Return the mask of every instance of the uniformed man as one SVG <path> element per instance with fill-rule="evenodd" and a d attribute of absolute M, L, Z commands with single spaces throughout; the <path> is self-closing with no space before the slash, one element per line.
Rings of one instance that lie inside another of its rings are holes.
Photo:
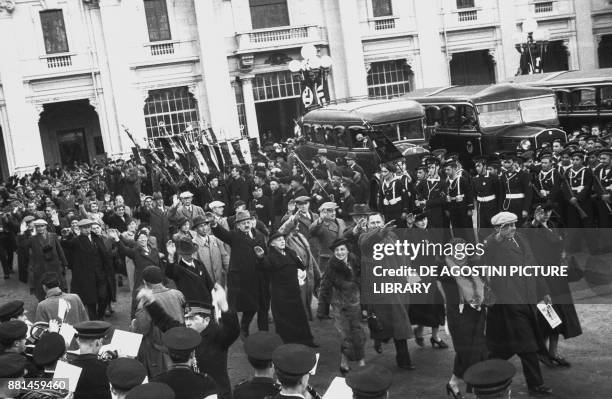
<path fill-rule="evenodd" d="M 502 398 L 509 399 L 511 394 L 510 387 L 512 383 L 512 379 L 516 373 L 516 369 L 512 364 L 505 360 L 499 359 L 491 359 L 474 364 L 467 369 L 464 375 L 464 381 L 473 388 L 473 392 L 477 399 L 484 398 Z"/>
<path fill-rule="evenodd" d="M 46 378 L 52 378 L 54 373 L 57 361 L 63 358 L 66 352 L 66 345 L 63 337 L 58 332 L 47 332 L 38 340 L 33 352 L 33 358 L 34 364 L 40 369 L 37 377 Z"/>
<path fill-rule="evenodd" d="M 103 344 L 103 339 L 112 327 L 110 323 L 103 321 L 87 321 L 79 323 L 74 326 L 77 332 L 76 336 L 79 347 L 79 354 L 70 362 L 75 366 L 80 367 L 82 370 L 74 395 L 74 399 L 111 399 L 106 372 L 107 364 L 98 358 L 99 352 Z"/>
<path fill-rule="evenodd" d="M 234 389 L 234 399 L 262 399 L 274 396 L 280 392 L 280 385 L 275 382 L 274 377 L 274 367 L 272 363 L 272 354 L 278 347 L 282 345 L 282 339 L 277 334 L 261 331 L 247 337 L 244 344 L 244 349 L 249 362 L 254 369 L 254 377 L 250 380 L 246 380 L 237 385 Z"/>
<path fill-rule="evenodd" d="M 157 382 L 150 382 L 145 384 L 139 385 L 135 387 L 127 393 L 126 399 L 173 399 L 177 398 L 177 397 L 171 387 L 166 384 Z"/>
<path fill-rule="evenodd" d="M 392 163 L 388 163 L 380 165 L 381 182 L 378 194 L 378 208 L 384 215 L 386 220 L 390 221 L 395 220 L 398 224 L 401 220 L 402 213 L 406 211 L 408 207 L 404 203 L 404 189 L 400 180 L 396 176 L 397 167 Z"/>
<path fill-rule="evenodd" d="M 493 216 L 498 213 L 500 208 L 501 188 L 498 176 L 487 169 L 487 159 L 483 156 L 473 158 L 473 162 L 475 163 L 476 173 L 471 182 L 477 208 L 477 222 L 478 228 L 491 228 L 492 226 L 490 221 Z"/>
<path fill-rule="evenodd" d="M 446 161 L 445 166 L 446 179 L 444 183 L 444 191 L 446 195 L 446 205 L 449 212 L 449 216 L 453 231 L 455 237 L 461 237 L 470 242 L 474 241 L 472 218 L 473 202 L 472 191 L 467 179 L 459 174 L 458 166 L 456 161 L 452 159 Z"/>
<path fill-rule="evenodd" d="M 145 380 L 147 373 L 146 369 L 142 363 L 135 359 L 127 358 L 119 358 L 110 362 L 107 368 L 106 373 L 110 385 L 110 389 L 113 399 L 125 399 L 129 391 L 135 387 L 141 385 Z"/>
<path fill-rule="evenodd" d="M 586 239 L 587 246 L 591 254 L 597 252 L 597 237 L 594 233 L 594 217 L 593 202 L 591 198 L 591 194 L 593 186 L 593 172 L 583 164 L 584 162 L 585 153 L 581 150 L 576 150 L 570 153 L 572 161 L 572 166 L 566 173 L 564 180 L 565 189 L 562 190 L 567 204 L 565 209 L 566 225 L 569 228 L 567 240 L 570 251 L 579 251 L 581 248 L 582 238 Z M 582 231 L 579 229 L 587 229 Z"/>
<path fill-rule="evenodd" d="M 349 153 L 344 157 L 347 163 L 347 167 L 353 174 L 353 179 L 355 178 L 355 174 L 353 173 L 357 172 L 361 174 L 364 178 L 367 178 L 363 169 L 356 161 L 356 159 L 355 154 L 351 153 Z"/>
<path fill-rule="evenodd" d="M 596 201 L 598 220 L 598 226 L 601 228 L 608 229 L 612 228 L 612 203 L 611 199 L 612 189 L 612 149 L 608 148 L 599 151 L 599 158 L 600 164 L 594 172 L 594 180 L 595 178 L 594 190 L 597 194 L 597 203 Z"/>
<path fill-rule="evenodd" d="M 416 191 L 416 205 L 420 208 L 421 212 L 427 212 L 429 222 L 429 226 L 439 232 L 444 225 L 444 207 L 446 200 L 443 190 L 443 183 L 439 173 L 440 159 L 435 157 L 430 157 L 426 159 L 428 171 L 427 178 L 417 183 Z M 441 240 L 444 238 L 440 236 L 435 238 Z"/>
<path fill-rule="evenodd" d="M 301 344 L 283 344 L 273 351 L 272 359 L 277 377 L 281 385 L 281 391 L 273 399 L 289 398 L 300 399 L 307 397 L 307 393 L 313 396 L 309 383 L 310 372 L 314 367 L 317 361 L 315 352 L 313 349 Z"/>
<path fill-rule="evenodd" d="M 26 343 L 26 339 L 28 332 L 28 327 L 22 320 L 11 320 L 0 324 L 0 353 L 14 353 L 24 357 L 25 359 Z M 36 372 L 36 367 L 28 361 L 28 374 L 32 374 Z"/>
<path fill-rule="evenodd" d="M 20 320 L 28 324 L 27 319 L 24 308 L 24 302 L 20 300 L 12 300 L 0 306 L 0 323 L 5 322 L 11 320 Z"/>
<path fill-rule="evenodd" d="M 539 205 L 550 204 L 558 208 L 560 200 L 562 177 L 554 166 L 554 161 L 553 154 L 549 152 L 542 152 L 539 157 L 540 165 L 540 171 L 534 177 L 533 182 L 534 190 L 536 194 L 534 202 L 534 205 Z"/>
<path fill-rule="evenodd" d="M 214 381 L 208 375 L 197 372 L 192 369 L 196 366 L 194 350 L 201 344 L 201 335 L 196 331 L 186 327 L 175 327 L 170 329 L 163 334 L 162 341 L 167 348 L 171 359 L 171 367 L 168 371 L 155 377 L 153 381 L 167 384 L 175 393 L 176 399 L 188 399 L 217 398 L 216 394 L 217 390 Z"/>
<path fill-rule="evenodd" d="M 346 379 L 346 384 L 352 389 L 353 395 L 353 399 L 384 399 L 388 398 L 388 392 L 393 380 L 392 373 L 385 367 L 375 364 L 368 364 L 350 372 Z"/>
<path fill-rule="evenodd" d="M 504 196 L 502 204 L 502 210 L 516 214 L 519 218 L 519 223 L 522 224 L 522 220 L 528 216 L 531 204 L 532 194 L 530 183 L 530 175 L 522 170 L 522 159 L 511 152 L 501 153 L 502 165 L 502 172 L 500 178 L 504 192 Z"/>
<path fill-rule="evenodd" d="M 7 353 L 5 354 L 0 354 L 0 397 L 4 399 L 20 398 L 21 396 L 18 390 L 8 386 L 9 381 L 23 381 L 24 374 L 26 366 L 26 359 L 18 354 L 12 353 Z"/>

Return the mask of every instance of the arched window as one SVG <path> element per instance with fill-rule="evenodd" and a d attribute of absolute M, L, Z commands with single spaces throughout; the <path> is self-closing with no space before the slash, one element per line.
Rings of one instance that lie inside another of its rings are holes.
<path fill-rule="evenodd" d="M 196 129 L 199 125 L 199 117 L 197 101 L 194 97 L 188 90 L 186 86 L 157 90 L 153 90 L 149 91 L 149 96 L 145 102 L 144 110 L 147 133 L 148 138 L 153 138 L 170 134 L 178 134 L 184 131 L 190 125 Z M 160 122 L 164 122 L 165 126 L 160 128 Z"/>
<path fill-rule="evenodd" d="M 413 84 L 413 72 L 404 59 L 372 63 L 367 76 L 368 92 L 369 97 L 374 98 L 390 98 L 397 97 L 412 90 Z"/>

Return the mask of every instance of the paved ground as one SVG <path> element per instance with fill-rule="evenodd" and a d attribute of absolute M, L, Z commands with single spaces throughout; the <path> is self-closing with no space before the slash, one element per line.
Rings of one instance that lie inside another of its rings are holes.
<path fill-rule="evenodd" d="M 583 336 L 559 343 L 561 352 L 572 364 L 571 369 L 548 369 L 543 365 L 544 381 L 554 389 L 554 398 L 591 398 L 595 399 L 612 397 L 612 333 L 612 296 L 610 288 L 594 287 L 584 280 L 576 284 L 577 294 L 577 310 L 582 323 Z M 394 380 L 391 393 L 393 398 L 446 398 L 444 387 L 450 375 L 454 355 L 452 349 L 442 350 L 435 350 L 430 347 L 419 348 L 410 340 L 409 348 L 417 369 L 413 371 L 403 371 L 395 367 L 393 344 L 385 345 L 383 354 L 378 354 L 373 350 L 371 341 L 367 345 L 366 361 L 385 365 L 393 370 Z M 339 375 L 338 367 L 339 361 L 338 339 L 331 321 L 317 322 L 311 323 L 311 328 L 320 346 L 321 358 L 317 374 L 312 380 L 312 385 L 323 394 L 335 376 Z M 33 313 L 36 305 L 35 297 L 28 295 L 27 287 L 13 279 L 0 281 L 0 303 L 18 298 L 26 302 L 28 311 Z M 230 352 L 229 367 L 230 378 L 234 384 L 249 377 L 250 369 L 244 357 L 242 341 L 238 340 L 232 347 Z M 125 287 L 118 290 L 118 301 L 114 306 L 116 313 L 109 321 L 119 328 L 127 328 L 128 322 L 129 293 Z M 528 397 L 518 358 L 511 359 L 519 371 L 513 382 L 512 389 L 514 398 Z M 450 337 L 443 333 L 442 338 L 450 345 Z M 600 295 L 594 302 L 593 297 L 596 292 Z"/>

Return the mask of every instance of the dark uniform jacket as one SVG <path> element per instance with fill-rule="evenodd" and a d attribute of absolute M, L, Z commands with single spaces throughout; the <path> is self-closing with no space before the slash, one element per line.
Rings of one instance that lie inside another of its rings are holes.
<path fill-rule="evenodd" d="M 533 184 L 537 193 L 535 197 L 537 203 L 543 204 L 547 203 L 554 204 L 558 204 L 561 199 L 561 191 L 563 178 L 555 168 L 554 168 L 547 172 L 541 171 L 534 176 Z"/>
<path fill-rule="evenodd" d="M 271 203 L 270 198 L 263 196 L 259 198 L 252 198 L 249 204 L 249 211 L 252 213 L 256 213 L 259 220 L 260 220 L 267 226 L 269 226 L 272 219 L 272 214 Z"/>
<path fill-rule="evenodd" d="M 527 172 L 520 170 L 522 171 L 505 171 L 502 173 L 500 178 L 504 192 L 504 197 L 502 206 L 504 210 L 517 213 L 520 211 L 530 211 L 532 196 L 532 190 L 530 186 L 530 176 Z M 516 215 L 521 218 L 520 214 Z"/>
<path fill-rule="evenodd" d="M 217 389 L 213 380 L 207 375 L 196 373 L 188 367 L 182 365 L 178 365 L 166 372 L 159 375 L 153 379 L 153 381 L 167 384 L 175 393 L 175 399 L 203 399 L 216 393 Z"/>
<path fill-rule="evenodd" d="M 81 374 L 74 394 L 74 399 L 111 399 L 111 395 L 110 391 L 109 382 L 106 375 L 107 364 L 99 359 L 96 354 L 83 354 L 76 357 L 71 363 L 75 366 L 82 368 Z"/>
<path fill-rule="evenodd" d="M 273 379 L 264 377 L 254 377 L 253 379 L 244 381 L 238 384 L 234 389 L 234 399 L 263 399 L 268 397 L 272 398 L 280 392 L 280 387 Z"/>

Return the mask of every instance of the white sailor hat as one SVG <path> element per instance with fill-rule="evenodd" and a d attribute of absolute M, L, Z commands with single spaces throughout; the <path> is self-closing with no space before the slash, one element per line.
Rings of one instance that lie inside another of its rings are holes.
<path fill-rule="evenodd" d="M 491 220 L 491 224 L 494 226 L 500 226 L 506 224 L 512 223 L 516 223 L 518 221 L 518 217 L 514 213 L 508 212 L 503 211 L 493 216 Z"/>
<path fill-rule="evenodd" d="M 48 224 L 45 220 L 41 219 L 38 219 L 33 222 L 34 227 L 35 226 L 47 226 Z"/>
<path fill-rule="evenodd" d="M 194 196 L 193 193 L 192 193 L 188 191 L 184 191 L 186 192 L 182 192 L 179 197 L 183 199 L 186 198 L 192 198 Z"/>
<path fill-rule="evenodd" d="M 211 209 L 219 207 L 223 207 L 226 205 L 221 201 L 213 201 L 209 204 L 209 208 Z"/>

